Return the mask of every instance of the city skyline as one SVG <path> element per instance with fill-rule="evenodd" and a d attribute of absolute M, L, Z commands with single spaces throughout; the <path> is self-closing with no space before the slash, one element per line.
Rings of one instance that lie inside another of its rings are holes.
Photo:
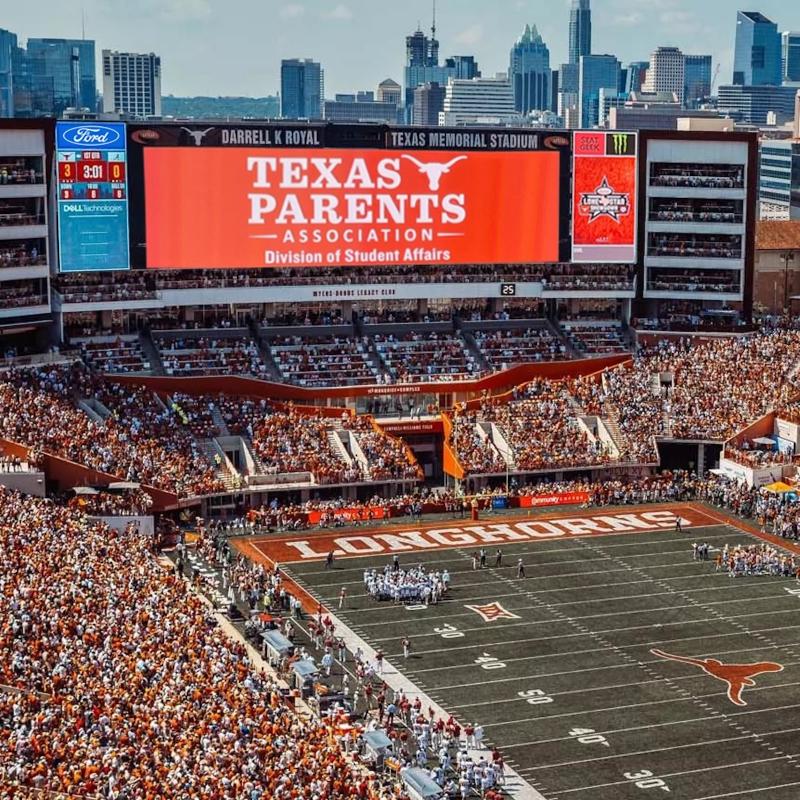
<path fill-rule="evenodd" d="M 279 92 L 281 58 L 314 58 L 325 68 L 326 95 L 375 88 L 386 76 L 402 81 L 405 37 L 419 26 L 427 32 L 431 25 L 431 0 L 414 0 L 399 7 L 353 0 L 334 3 L 305 0 L 286 2 L 241 0 L 233 11 L 219 0 L 146 0 L 132 5 L 119 0 L 85 0 L 85 34 L 96 41 L 98 49 L 159 53 L 164 63 L 164 95 L 241 95 L 262 96 Z M 710 53 L 720 69 L 717 85 L 731 82 L 737 10 L 743 7 L 728 0 L 709 0 L 699 8 L 689 0 L 649 0 L 647 10 L 636 0 L 592 0 L 592 52 L 615 54 L 622 63 L 646 59 L 657 46 L 676 46 L 686 53 Z M 529 23 L 536 25 L 550 51 L 552 66 L 567 61 L 570 0 L 545 5 L 535 0 L 509 0 L 505 13 L 498 15 L 476 0 L 437 0 L 437 35 L 443 55 L 475 55 L 485 76 L 508 70 L 508 51 Z M 50 0 L 36 0 L 5 10 L 0 25 L 26 40 L 31 37 L 81 38 L 83 21 L 81 13 Z M 779 0 L 765 0 L 743 8 L 761 12 L 778 24 L 778 30 L 800 30 L 800 8 L 790 9 Z M 218 56 L 212 68 L 197 68 L 207 62 L 210 51 Z"/>

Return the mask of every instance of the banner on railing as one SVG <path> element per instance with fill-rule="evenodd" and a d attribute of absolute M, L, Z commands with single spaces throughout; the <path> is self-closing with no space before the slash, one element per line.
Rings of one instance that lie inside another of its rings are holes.
<path fill-rule="evenodd" d="M 578 505 L 587 503 L 589 500 L 589 493 L 584 491 L 578 491 L 574 492 L 557 492 L 545 495 L 528 495 L 519 497 L 519 504 L 520 508 L 539 507 L 566 505 Z"/>

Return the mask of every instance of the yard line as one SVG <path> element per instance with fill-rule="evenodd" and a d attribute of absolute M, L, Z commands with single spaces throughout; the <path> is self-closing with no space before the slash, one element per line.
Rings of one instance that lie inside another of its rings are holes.
<path fill-rule="evenodd" d="M 608 634 L 638 630 L 654 629 L 653 624 L 628 627 L 594 631 L 582 632 L 575 634 L 563 634 L 559 636 L 543 637 L 538 641 L 586 636 L 604 636 Z M 726 621 L 762 616 L 776 616 L 782 614 L 797 614 L 797 609 L 787 609 L 782 611 L 767 611 L 725 616 Z M 517 662 L 532 659 L 547 658 L 559 655 L 563 656 L 583 652 L 595 652 L 593 651 L 572 651 L 572 653 L 556 654 L 540 654 L 504 659 L 505 663 Z M 678 626 L 688 626 L 701 623 L 712 623 L 716 620 L 704 620 L 691 621 L 683 620 L 672 622 L 661 623 L 662 628 Z M 474 666 L 473 662 L 465 664 L 447 665 L 445 669 L 450 670 Z M 418 669 L 419 673 L 439 671 L 443 670 L 441 666 Z M 614 649 L 607 646 L 599 649 L 606 650 Z M 555 620 L 550 624 L 562 622 L 565 620 Z M 481 644 L 475 644 L 474 648 L 482 648 Z M 741 631 L 737 631 L 738 635 L 746 635 Z M 531 624 L 545 624 L 536 622 Z"/>
<path fill-rule="evenodd" d="M 483 647 L 500 646 L 511 644 L 520 644 L 541 641 L 556 638 L 565 638 L 576 635 L 592 635 L 591 631 L 589 634 L 566 634 L 562 636 L 550 637 L 517 639 L 511 640 L 505 639 L 498 641 L 425 650 L 415 650 L 415 655 L 425 655 L 462 650 L 470 650 L 477 646 Z M 570 617 L 568 621 L 573 622 L 600 618 L 636 614 L 659 613 L 690 609 L 702 611 L 695 602 L 686 605 L 674 606 L 667 606 L 653 609 L 631 610 L 604 613 L 574 617 Z M 769 598 L 751 598 L 729 599 L 703 603 L 703 607 L 719 605 L 730 605 L 734 603 L 745 602 L 751 603 L 758 600 L 763 600 Z M 528 622 L 529 625 L 552 624 L 552 620 Z M 786 611 L 797 611 L 795 599 L 795 607 Z M 775 608 L 771 608 L 766 613 L 772 613 Z M 692 620 L 684 620 L 687 624 L 693 622 Z M 674 592 L 666 594 L 674 596 Z M 548 604 L 547 608 L 555 607 Z"/>
<path fill-rule="evenodd" d="M 709 720 L 734 719 L 751 714 L 757 714 L 773 712 L 796 708 L 800 708 L 800 704 L 793 704 L 767 709 L 755 709 L 727 714 L 712 715 L 685 720 L 671 721 L 617 729 L 598 730 L 594 733 L 600 735 L 611 736 L 611 735 L 655 728 L 673 726 L 694 723 Z M 514 745 L 514 747 L 553 743 L 561 741 L 567 742 L 574 741 L 574 737 L 565 736 L 549 739 L 539 739 Z M 492 727 L 491 722 L 486 727 Z M 459 708 L 453 705 L 453 709 Z"/>
<path fill-rule="evenodd" d="M 654 754 L 689 748 L 696 748 L 755 738 L 756 734 L 747 733 L 747 734 L 713 740 L 705 742 L 693 742 L 661 748 L 655 748 L 627 753 L 620 753 L 565 762 L 535 766 L 529 771 L 535 771 L 573 766 L 636 756 Z M 799 727 L 757 734 L 762 738 L 800 731 Z M 781 757 L 787 759 L 791 757 L 786 755 Z"/>
<path fill-rule="evenodd" d="M 487 725 L 487 730 L 510 724 L 517 725 L 532 722 L 541 722 L 547 720 L 613 711 L 632 708 L 660 705 L 678 702 L 692 702 L 696 700 L 722 696 L 727 696 L 723 690 L 713 693 L 646 702 L 589 710 L 583 709 L 578 711 L 544 716 L 526 718 L 521 720 L 517 720 L 494 723 Z M 800 685 L 800 681 L 761 687 L 748 688 L 749 693 L 766 690 L 771 690 Z M 503 750 L 513 749 L 524 745 L 512 744 L 504 744 Z"/>
<path fill-rule="evenodd" d="M 787 756 L 774 757 L 746 762 L 740 762 L 712 767 L 705 767 L 657 776 L 664 779 L 714 770 L 751 766 L 775 761 L 786 760 Z M 744 790 L 704 797 L 695 800 L 714 800 L 722 798 L 773 790 L 790 786 L 800 785 L 800 781 L 757 789 Z M 627 779 L 603 784 L 555 791 L 550 794 L 558 795 L 593 790 L 612 786 L 623 785 L 630 783 Z"/>

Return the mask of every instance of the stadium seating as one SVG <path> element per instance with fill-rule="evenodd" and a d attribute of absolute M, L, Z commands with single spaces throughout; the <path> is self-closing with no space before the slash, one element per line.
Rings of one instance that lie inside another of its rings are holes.
<path fill-rule="evenodd" d="M 477 330 L 473 332 L 473 337 L 490 370 L 497 371 L 516 363 L 547 361 L 565 359 L 570 357 L 562 342 L 558 339 L 546 327 L 538 328 L 507 328 L 489 331 Z"/>
<path fill-rule="evenodd" d="M 83 360 L 91 369 L 101 373 L 117 374 L 122 373 L 150 371 L 150 362 L 145 359 L 140 342 L 137 336 L 125 336 L 107 340 L 101 340 L 95 339 L 82 341 L 73 339 L 73 344 L 79 345 Z"/>
<path fill-rule="evenodd" d="M 397 336 L 390 334 L 378 334 L 374 335 L 375 347 L 383 363 L 395 382 L 408 383 L 441 380 L 463 380 L 475 377 L 481 373 L 481 368 L 477 361 L 467 349 L 462 338 L 445 332 L 434 331 L 427 333 L 412 332 Z"/>
<path fill-rule="evenodd" d="M 281 336 L 269 339 L 272 356 L 283 379 L 301 386 L 316 387 L 367 384 L 380 382 L 381 372 L 370 360 L 368 353 L 368 341 L 352 337 L 328 336 L 309 338 L 298 336 Z"/>
<path fill-rule="evenodd" d="M 564 331 L 572 346 L 580 356 L 601 355 L 625 353 L 629 351 L 629 347 L 624 338 L 621 326 L 613 323 L 605 324 L 592 324 L 577 322 L 563 323 Z"/>
<path fill-rule="evenodd" d="M 155 339 L 166 375 L 182 376 L 203 375 L 248 375 L 264 378 L 268 372 L 256 343 L 248 337 L 240 337 L 182 336 L 169 338 L 159 337 Z"/>

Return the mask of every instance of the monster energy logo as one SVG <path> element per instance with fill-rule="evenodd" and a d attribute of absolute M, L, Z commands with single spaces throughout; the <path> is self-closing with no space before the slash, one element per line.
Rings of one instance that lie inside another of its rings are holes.
<path fill-rule="evenodd" d="M 615 155 L 628 155 L 632 150 L 631 143 L 631 135 L 627 133 L 614 133 L 608 135 L 607 140 L 608 144 L 607 148 L 608 154 Z"/>

